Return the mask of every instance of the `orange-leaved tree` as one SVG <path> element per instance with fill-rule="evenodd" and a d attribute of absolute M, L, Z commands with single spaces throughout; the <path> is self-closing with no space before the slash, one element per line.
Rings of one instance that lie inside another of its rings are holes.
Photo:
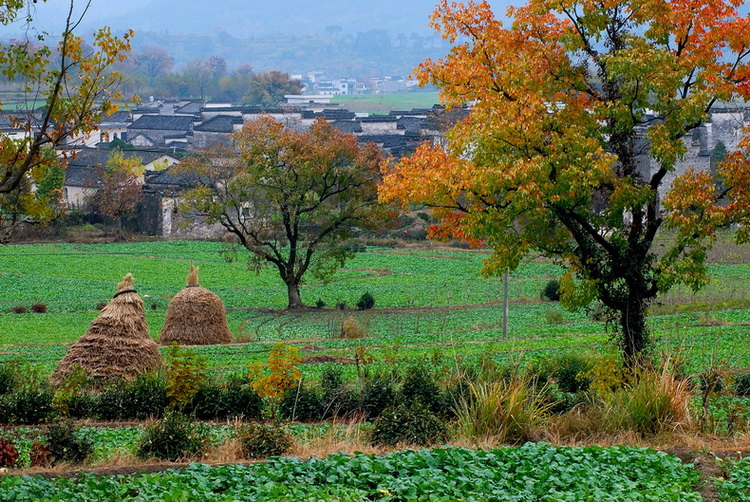
<path fill-rule="evenodd" d="M 303 307 L 299 287 L 308 271 L 324 280 L 357 251 L 350 239 L 357 228 L 379 228 L 388 213 L 378 201 L 377 187 L 380 180 L 381 153 L 375 144 L 359 145 L 355 136 L 343 133 L 322 119 L 316 120 L 307 131 L 301 131 L 284 125 L 269 116 L 262 116 L 233 135 L 234 147 L 215 147 L 199 153 L 181 163 L 176 170 L 192 176 L 197 186 L 183 193 L 181 208 L 206 213 L 209 222 L 218 222 L 227 229 L 250 254 L 250 264 L 256 267 L 267 265 L 274 267 L 287 287 L 288 308 Z"/>
<path fill-rule="evenodd" d="M 684 137 L 705 122 L 714 103 L 750 97 L 750 21 L 737 15 L 738 0 L 529 0 L 525 7 L 509 9 L 510 26 L 504 27 L 486 2 L 464 4 L 442 0 L 432 17 L 433 26 L 455 45 L 444 59 L 425 61 L 416 71 L 421 84 L 436 84 L 447 106 L 470 104 L 470 114 L 447 133 L 445 146 L 423 145 L 413 156 L 386 168 L 381 198 L 432 205 L 442 221 L 430 231 L 433 237 L 455 237 L 490 246 L 494 251 L 483 267 L 487 275 L 515 268 L 534 249 L 567 267 L 561 282 L 564 303 L 577 308 L 597 299 L 618 319 L 617 339 L 627 361 L 636 362 L 648 345 L 647 307 L 659 295 L 680 282 L 698 288 L 707 281 L 705 258 L 717 228 L 746 221 L 750 199 L 750 167 L 743 152 L 734 153 L 716 171 L 722 182 L 715 183 L 709 170 L 679 173 L 670 188 L 665 181 L 688 151 Z M 676 235 L 666 252 L 654 252 L 655 238 L 665 226 L 674 226 Z M 748 240 L 747 226 L 740 226 L 739 240 Z"/>

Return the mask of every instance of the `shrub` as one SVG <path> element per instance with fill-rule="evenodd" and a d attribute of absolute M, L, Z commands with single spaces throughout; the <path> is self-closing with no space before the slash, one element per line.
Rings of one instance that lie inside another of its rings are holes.
<path fill-rule="evenodd" d="M 515 374 L 506 380 L 469 383 L 470 397 L 461 401 L 457 406 L 456 411 L 459 426 L 465 435 L 471 438 L 484 439 L 492 437 L 502 442 L 518 443 L 532 439 L 533 432 L 545 421 L 552 405 L 545 399 L 545 388 L 537 389 L 533 379 L 528 376 Z"/>
<path fill-rule="evenodd" d="M 750 372 L 740 373 L 734 376 L 734 391 L 737 396 L 746 397 L 750 397 Z"/>
<path fill-rule="evenodd" d="M 288 345 L 278 342 L 273 345 L 269 353 L 268 361 L 265 365 L 258 362 L 250 364 L 248 378 L 252 386 L 260 397 L 267 400 L 271 416 L 275 418 L 280 404 L 287 389 L 295 387 L 301 378 L 301 373 L 297 367 L 302 361 L 298 347 Z"/>
<path fill-rule="evenodd" d="M 93 408 L 93 414 L 100 419 L 110 420 L 144 419 L 162 416 L 167 405 L 166 383 L 160 373 L 147 373 L 139 375 L 132 381 L 114 380 L 108 383 L 95 400 Z"/>
<path fill-rule="evenodd" d="M 70 416 L 70 401 L 81 395 L 89 380 L 87 371 L 79 365 L 75 365 L 65 376 L 62 383 L 55 393 L 53 400 L 53 406 L 60 416 Z"/>
<path fill-rule="evenodd" d="M 563 324 L 563 314 L 560 310 L 554 309 L 548 309 L 545 313 L 545 320 L 546 324 L 554 325 Z"/>
<path fill-rule="evenodd" d="M 434 413 L 444 413 L 447 411 L 443 395 L 435 381 L 435 377 L 426 369 L 426 365 L 412 365 L 406 369 L 403 383 L 399 394 L 396 399 L 401 402 L 410 403 L 419 401 L 421 403 Z"/>
<path fill-rule="evenodd" d="M 162 416 L 168 403 L 167 392 L 167 384 L 161 373 L 153 372 L 138 375 L 133 381 L 126 384 L 124 389 L 122 406 L 128 418 L 143 419 L 158 417 Z"/>
<path fill-rule="evenodd" d="M 16 424 L 23 424 L 32 425 L 46 422 L 54 416 L 54 410 L 52 404 L 54 393 L 49 390 L 24 390 L 0 396 L 0 407 L 3 411 L 0 419 L 9 423 Z"/>
<path fill-rule="evenodd" d="M 90 439 L 84 438 L 77 434 L 77 430 L 70 421 L 50 425 L 47 429 L 46 436 L 50 454 L 53 463 L 67 462 L 74 463 L 83 463 L 90 456 L 93 451 L 93 443 Z"/>
<path fill-rule="evenodd" d="M 12 308 L 12 313 L 17 314 L 22 314 L 27 313 L 27 309 L 26 307 L 21 305 L 18 305 Z"/>
<path fill-rule="evenodd" d="M 117 379 L 108 382 L 95 399 L 93 413 L 95 417 L 101 420 L 119 420 L 129 418 L 130 411 L 124 407 L 126 388 L 126 382 L 122 380 Z"/>
<path fill-rule="evenodd" d="M 248 419 L 260 417 L 264 408 L 262 400 L 244 377 L 237 375 L 231 375 L 226 382 L 221 383 L 213 382 L 205 382 L 194 396 L 190 404 L 186 409 L 201 419 L 222 419 L 242 417 Z"/>
<path fill-rule="evenodd" d="M 727 376 L 726 372 L 722 368 L 710 367 L 697 375 L 698 381 L 698 389 L 703 393 L 709 395 L 721 394 L 724 390 L 725 386 L 725 380 Z"/>
<path fill-rule="evenodd" d="M 342 324 L 339 338 L 346 339 L 358 339 L 366 337 L 367 333 L 366 329 L 361 326 L 357 320 L 353 317 L 349 316 L 344 320 Z"/>
<path fill-rule="evenodd" d="M 347 302 L 338 300 L 336 304 L 336 308 L 340 310 L 345 310 L 349 307 L 348 306 Z"/>
<path fill-rule="evenodd" d="M 291 436 L 287 433 L 285 429 L 275 425 L 269 425 L 257 423 L 252 423 L 243 427 L 239 432 L 238 437 L 242 446 L 242 451 L 245 458 L 263 458 L 271 456 L 279 456 L 291 451 L 293 447 L 293 442 Z"/>
<path fill-rule="evenodd" d="M 47 308 L 46 304 L 42 303 L 36 303 L 31 306 L 31 311 L 35 313 L 45 313 L 47 312 Z"/>
<path fill-rule="evenodd" d="M 315 304 L 315 307 L 319 309 L 325 308 L 326 304 L 322 299 L 318 299 Z"/>
<path fill-rule="evenodd" d="M 358 408 L 358 401 L 355 395 L 347 386 L 343 381 L 341 365 L 328 365 L 323 371 L 321 375 L 321 387 L 323 391 L 322 401 L 323 413 L 323 418 L 348 416 Z"/>
<path fill-rule="evenodd" d="M 200 388 L 207 380 L 207 360 L 190 349 L 182 349 L 173 341 L 166 363 L 166 393 L 170 406 L 176 409 L 181 409 L 189 403 Z"/>
<path fill-rule="evenodd" d="M 29 454 L 30 458 L 30 467 L 46 467 L 52 464 L 52 453 L 50 447 L 46 444 L 37 440 L 33 440 Z"/>
<path fill-rule="evenodd" d="M 571 393 L 584 392 L 588 390 L 591 383 L 591 377 L 586 376 L 591 370 L 594 362 L 587 356 L 571 352 L 566 352 L 544 360 L 541 364 L 541 372 L 543 377 L 548 378 L 553 378 L 556 382 L 559 389 L 565 393 Z"/>
<path fill-rule="evenodd" d="M 91 418 L 96 416 L 98 401 L 98 396 L 90 393 L 82 393 L 69 396 L 66 403 L 67 409 L 67 416 L 73 419 Z"/>
<path fill-rule="evenodd" d="M 283 418 L 293 421 L 315 421 L 323 418 L 325 408 L 321 394 L 318 389 L 311 386 L 299 383 L 301 384 L 287 389 L 284 394 L 279 407 L 279 412 Z"/>
<path fill-rule="evenodd" d="M 560 286 L 558 280 L 549 280 L 541 292 L 540 296 L 542 300 L 553 301 L 560 301 Z"/>
<path fill-rule="evenodd" d="M 161 419 L 146 427 L 136 447 L 137 455 L 142 458 L 155 458 L 163 460 L 175 461 L 187 457 L 195 457 L 201 455 L 207 445 L 208 439 L 208 429 L 202 424 L 194 424 L 191 418 L 183 414 L 175 412 L 169 412 Z"/>
<path fill-rule="evenodd" d="M 16 466 L 19 456 L 18 452 L 13 442 L 9 439 L 0 437 L 0 467 L 11 468 Z"/>
<path fill-rule="evenodd" d="M 356 303 L 357 310 L 368 310 L 373 308 L 375 304 L 375 300 L 372 294 L 365 292 Z"/>
<path fill-rule="evenodd" d="M 422 446 L 428 446 L 445 442 L 448 438 L 448 430 L 444 421 L 420 403 L 402 404 L 387 408 L 374 423 L 371 433 L 370 440 L 373 445 L 380 446 L 394 446 L 398 444 L 404 444 Z"/>
<path fill-rule="evenodd" d="M 375 375 L 377 376 L 365 379 L 363 385 L 360 399 L 362 412 L 368 417 L 373 419 L 381 415 L 384 410 L 395 403 L 395 396 L 393 380 L 384 375 Z"/>
<path fill-rule="evenodd" d="M 18 365 L 12 362 L 11 362 L 0 365 L 0 396 L 15 391 L 17 380 L 17 369 Z"/>

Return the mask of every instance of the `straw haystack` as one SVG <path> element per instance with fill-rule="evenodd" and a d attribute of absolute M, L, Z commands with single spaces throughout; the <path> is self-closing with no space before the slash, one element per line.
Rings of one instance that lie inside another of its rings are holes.
<path fill-rule="evenodd" d="M 198 284 L 198 269 L 191 265 L 187 280 L 187 286 L 173 297 L 167 309 L 166 315 L 160 338 L 161 344 L 166 345 L 176 342 L 181 345 L 204 345 L 229 343 L 233 340 L 227 324 L 225 310 L 221 299 L 214 293 Z"/>
<path fill-rule="evenodd" d="M 162 360 L 156 342 L 149 336 L 145 316 L 144 303 L 133 287 L 131 274 L 127 274 L 118 286 L 118 290 L 111 301 L 104 307 L 98 317 L 92 321 L 86 334 L 79 339 L 59 363 L 50 380 L 55 385 L 61 384 L 66 374 L 76 366 L 81 366 L 92 378 L 103 379 L 118 377 L 129 379 L 135 378 L 139 374 L 158 368 Z"/>

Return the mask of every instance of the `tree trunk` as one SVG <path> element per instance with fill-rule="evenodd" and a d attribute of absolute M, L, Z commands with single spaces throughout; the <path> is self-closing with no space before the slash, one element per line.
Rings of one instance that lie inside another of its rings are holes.
<path fill-rule="evenodd" d="M 638 290 L 634 291 L 632 287 L 626 304 L 621 306 L 620 310 L 620 327 L 622 331 L 620 342 L 621 348 L 623 352 L 625 364 L 629 367 L 637 366 L 642 361 L 644 352 L 648 345 L 649 341 L 649 330 L 646 321 L 646 308 L 647 302 L 642 296 Z"/>
<path fill-rule="evenodd" d="M 301 300 L 299 288 L 299 284 L 298 284 L 293 281 L 287 282 L 288 296 L 288 302 L 287 309 L 293 309 L 305 307 Z"/>

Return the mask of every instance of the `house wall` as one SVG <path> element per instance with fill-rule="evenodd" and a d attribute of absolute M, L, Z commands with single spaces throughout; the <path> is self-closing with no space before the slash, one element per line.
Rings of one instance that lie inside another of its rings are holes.
<path fill-rule="evenodd" d="M 69 209 L 82 209 L 86 204 L 88 196 L 89 197 L 96 192 L 96 188 L 92 188 L 69 186 L 65 186 L 63 189 L 63 201 Z"/>
<path fill-rule="evenodd" d="M 232 142 L 229 137 L 229 133 L 212 132 L 198 131 L 194 131 L 193 140 L 193 147 L 197 149 L 205 149 L 211 147 L 216 144 L 219 144 L 225 146 L 231 146 Z"/>
<path fill-rule="evenodd" d="M 207 224 L 205 216 L 200 215 L 196 213 L 182 213 L 177 210 L 178 199 L 174 197 L 164 197 L 161 199 L 160 218 L 160 235 L 165 238 L 178 239 L 217 239 L 226 235 L 226 230 L 219 224 Z"/>
<path fill-rule="evenodd" d="M 397 129 L 397 121 L 394 116 L 393 120 L 371 121 L 365 120 L 361 120 L 362 134 L 367 135 L 396 134 L 404 134 L 405 131 Z"/>

